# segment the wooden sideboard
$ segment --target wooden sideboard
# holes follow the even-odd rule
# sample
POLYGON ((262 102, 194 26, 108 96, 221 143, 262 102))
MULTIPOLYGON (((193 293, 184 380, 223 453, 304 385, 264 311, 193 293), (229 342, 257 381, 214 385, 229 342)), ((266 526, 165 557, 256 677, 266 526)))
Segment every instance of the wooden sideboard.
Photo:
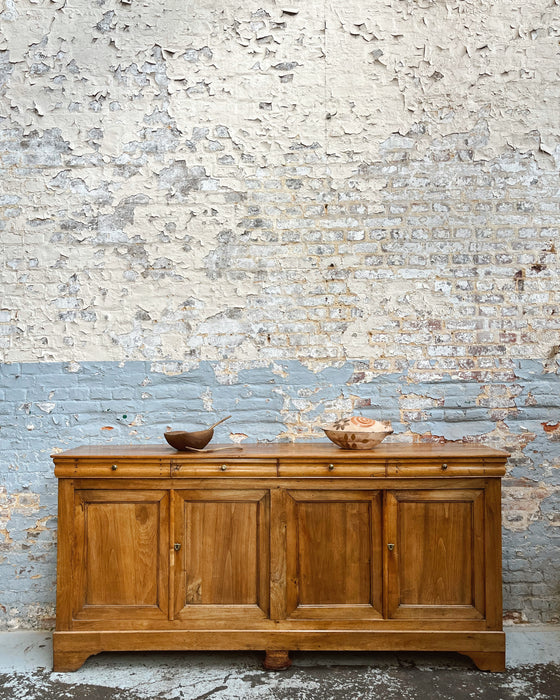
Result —
POLYGON ((505 638, 502 630, 500 477, 504 474, 507 452, 465 444, 427 445, 383 444, 370 451, 345 451, 328 443, 248 444, 234 450, 183 454, 164 446, 87 446, 53 455, 59 484, 57 618, 54 636, 54 670, 77 670, 92 653, 120 650, 265 650, 267 668, 288 667, 290 650, 393 650, 456 651, 469 656, 480 669, 500 671, 505 668, 505 638))

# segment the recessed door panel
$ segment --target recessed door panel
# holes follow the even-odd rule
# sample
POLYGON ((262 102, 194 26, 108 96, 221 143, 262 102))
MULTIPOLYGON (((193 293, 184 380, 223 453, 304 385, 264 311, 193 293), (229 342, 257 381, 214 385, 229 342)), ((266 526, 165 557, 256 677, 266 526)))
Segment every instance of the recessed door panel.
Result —
POLYGON ((90 503, 88 507, 87 522, 86 555, 87 568, 86 605, 156 605, 158 600, 158 548, 157 544, 158 503, 90 503))
POLYGON ((369 502, 298 503, 298 531, 297 535, 299 575, 299 605, 371 605, 371 544, 370 540, 371 516, 369 502))
POLYGON ((175 522, 178 548, 175 560, 176 581, 175 608, 177 618, 195 619, 214 612, 218 615, 231 617, 236 615, 263 618, 268 612, 268 549, 269 543, 268 520, 268 494, 262 490, 193 491, 176 491, 175 522))
POLYGON ((287 613, 289 617, 316 619, 354 619, 380 616, 382 576, 381 561, 381 501, 378 493, 369 491, 300 491, 292 490, 287 493, 287 613))
POLYGON ((389 617, 431 618, 435 617, 479 619, 484 616, 484 549, 483 542, 484 524, 483 491, 465 489, 454 491, 396 491, 387 493, 387 564, 389 576, 389 617))
POLYGON ((73 609, 75 619, 108 618, 116 619, 165 617, 167 613, 167 529, 165 525, 168 515, 168 494, 163 491, 141 491, 77 490, 75 499, 76 527, 74 553, 76 585, 73 609))

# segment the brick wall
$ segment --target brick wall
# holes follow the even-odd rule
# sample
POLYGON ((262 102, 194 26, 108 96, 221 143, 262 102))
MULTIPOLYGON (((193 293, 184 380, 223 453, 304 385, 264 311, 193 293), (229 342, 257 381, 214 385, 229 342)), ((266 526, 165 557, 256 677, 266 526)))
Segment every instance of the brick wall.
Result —
POLYGON ((156 5, 115 0, 38 2, 5 0, 0 6, 4 35, 0 42, 0 276, 0 470, 0 623, 3 627, 49 626, 53 615, 56 514, 56 486, 49 454, 85 442, 161 441, 166 425, 209 424, 216 412, 234 414, 219 434, 244 433, 251 440, 321 439, 320 423, 354 412, 392 420, 398 441, 468 440, 511 451, 504 487, 504 586, 506 615, 513 620, 558 620, 558 561, 560 284, 557 251, 559 244, 558 6, 539 2, 385 2, 381 7, 357 0, 335 9, 320 3, 222 3, 219 8, 177 1, 156 5))

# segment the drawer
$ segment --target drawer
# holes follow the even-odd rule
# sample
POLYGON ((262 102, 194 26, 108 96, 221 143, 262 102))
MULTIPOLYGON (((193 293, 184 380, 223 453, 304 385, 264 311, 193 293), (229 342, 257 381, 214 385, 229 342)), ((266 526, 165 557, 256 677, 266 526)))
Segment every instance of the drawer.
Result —
POLYGON ((140 478, 169 477, 170 473, 169 460, 161 461, 157 460, 142 462, 116 458, 112 459, 92 460, 83 459, 77 460, 71 460, 57 463, 54 474, 58 477, 85 478, 100 477, 118 478, 129 477, 140 478))
POLYGON ((385 477, 385 462, 373 462, 369 461, 359 462, 355 460, 337 460, 325 461, 304 464, 280 462, 279 469, 279 476, 284 477, 361 477, 365 478, 370 477, 385 477))
POLYGON ((481 463, 470 460, 445 460, 431 461, 428 463, 417 460, 411 459, 409 460, 389 460, 387 464, 387 476, 408 476, 412 477, 453 476, 494 476, 503 474, 503 467, 499 465, 481 463))
POLYGON ((225 456, 220 459, 204 460, 194 460, 187 462, 171 461, 171 476, 176 477, 270 477, 277 477, 277 461, 273 459, 229 459, 225 456))

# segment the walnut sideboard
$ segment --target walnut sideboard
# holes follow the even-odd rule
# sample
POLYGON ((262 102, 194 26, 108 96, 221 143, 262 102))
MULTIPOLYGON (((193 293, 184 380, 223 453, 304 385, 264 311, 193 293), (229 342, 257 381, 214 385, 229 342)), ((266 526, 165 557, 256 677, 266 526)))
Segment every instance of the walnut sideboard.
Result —
POLYGON ((223 452, 181 453, 165 446, 93 446, 77 448, 53 456, 59 484, 57 611, 54 639, 54 670, 67 671, 79 668, 92 653, 120 650, 265 650, 267 668, 287 668, 290 650, 410 650, 455 651, 469 656, 480 669, 500 671, 505 668, 505 638, 502 630, 500 477, 504 474, 507 452, 465 444, 427 445, 383 444, 370 451, 345 451, 327 443, 249 445, 223 452))

